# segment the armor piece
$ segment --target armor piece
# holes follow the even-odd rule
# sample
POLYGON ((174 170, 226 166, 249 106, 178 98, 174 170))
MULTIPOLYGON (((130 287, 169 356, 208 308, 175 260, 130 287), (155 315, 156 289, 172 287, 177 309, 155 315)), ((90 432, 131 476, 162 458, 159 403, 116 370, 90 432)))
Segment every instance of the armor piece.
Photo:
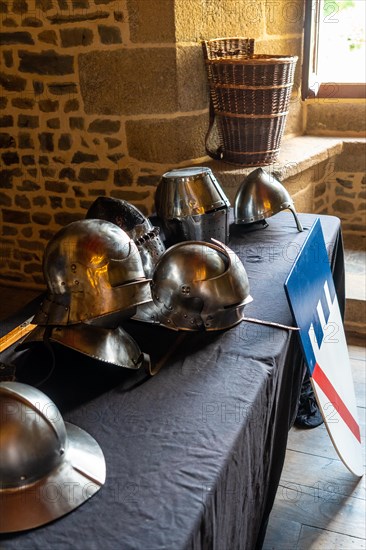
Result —
POLYGON ((136 246, 126 233, 115 225, 107 221, 93 219, 76 221, 61 229, 48 243, 43 258, 43 271, 49 293, 34 318, 33 323, 40 325, 67 325, 83 322, 88 323, 97 320, 110 326, 112 314, 121 318, 132 316, 137 306, 151 299, 149 280, 145 276, 140 256, 136 246))
POLYGON ((210 244, 196 241, 190 241, 177 244, 168 249, 157 264, 152 281, 152 291, 153 301, 139 308, 133 319, 159 324, 174 330, 185 330, 189 331, 204 330, 208 331, 225 329, 233 326, 243 319, 244 306, 252 301, 249 291, 249 284, 246 270, 237 255, 230 249, 218 241, 210 244))
POLYGON ((15 382, 1 382, 0 387, 0 501, 1 505, 0 532, 15 532, 40 526, 66 514, 80 505, 96 493, 105 482, 106 468, 103 453, 97 442, 88 433, 76 426, 63 421, 61 414, 54 403, 42 392, 31 386, 15 382))
POLYGON ((228 243, 229 223, 229 213, 230 203, 212 172, 210 168, 199 166, 173 170, 163 174, 156 191, 155 198, 156 213, 162 222, 166 239, 169 244, 190 240, 196 240, 209 242, 211 238, 215 238, 224 243, 228 243))
POLYGON ((110 329, 83 324, 76 325, 53 327, 38 326, 29 334, 17 348, 18 350, 27 348, 38 341, 40 343, 46 340, 57 343, 90 357, 100 362, 119 367, 136 370, 141 367, 145 367, 149 368, 150 360, 148 354, 142 353, 134 339, 124 330, 120 327, 114 329, 110 329))
POLYGON ((135 242, 141 257, 146 278, 151 278, 156 264, 159 258, 165 252, 165 247, 159 235, 160 231, 159 227, 155 227, 142 213, 138 208, 124 200, 108 197, 98 197, 90 207, 87 212, 86 219, 100 219, 108 221, 118 226, 128 234, 131 239, 135 242))
POLYGON ((301 223, 297 215, 293 201, 290 195, 286 189, 273 175, 271 177, 263 168, 257 168, 248 175, 244 180, 238 190, 235 199, 234 208, 235 224, 250 224, 272 216, 285 209, 289 209, 292 213, 294 217, 298 231, 303 231, 301 223))

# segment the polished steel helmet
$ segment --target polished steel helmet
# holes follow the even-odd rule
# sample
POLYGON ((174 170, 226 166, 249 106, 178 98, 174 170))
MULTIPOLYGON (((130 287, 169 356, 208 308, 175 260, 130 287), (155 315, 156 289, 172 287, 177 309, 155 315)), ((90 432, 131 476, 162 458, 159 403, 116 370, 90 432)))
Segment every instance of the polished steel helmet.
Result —
POLYGON ((133 338, 124 330, 120 327, 113 329, 95 326, 88 324, 75 324, 75 325, 51 327, 39 326, 34 329, 22 342, 16 349, 19 350, 27 348, 36 343, 47 341, 54 342, 90 357, 105 364, 124 368, 137 370, 141 367, 149 368, 150 364, 150 356, 142 352, 133 338))
POLYGON ((149 219, 144 216, 140 210, 133 205, 123 200, 110 197, 98 197, 89 208, 86 215, 86 219, 102 219, 114 223, 127 233, 131 239, 135 242, 141 257, 146 278, 151 278, 156 264, 159 258, 165 252, 165 247, 159 235, 160 231, 159 227, 153 226, 149 219))
POLYGON ((90 219, 73 222, 60 230, 48 243, 43 257, 43 270, 48 289, 48 293, 33 321, 36 325, 66 325, 84 322, 98 322, 110 327, 112 314, 121 318, 133 315, 137 306, 151 299, 149 280, 145 276, 139 252, 135 244, 125 232, 115 225, 107 221, 90 219))
POLYGON ((25 530, 42 525, 62 516, 79 506, 97 492, 105 482, 106 468, 102 450, 92 436, 77 426, 64 422, 60 413, 55 405, 45 394, 31 386, 15 382, 1 382, 0 387, 0 501, 1 508, 0 527, 1 533, 25 530))
POLYGON ((237 255, 230 249, 218 241, 207 243, 195 241, 190 241, 177 244, 168 249, 157 264, 152 281, 152 291, 153 301, 139 308, 133 319, 159 324, 174 330, 185 330, 189 331, 204 330, 208 331, 225 329, 233 326, 243 319, 244 306, 253 300, 249 294, 249 284, 246 270, 237 255))
POLYGON ((162 176, 155 194, 155 204, 157 216, 161 219, 167 241, 170 244, 190 240, 209 241, 214 238, 226 243, 228 239, 229 225, 229 213, 230 203, 210 168, 198 166, 169 171, 162 176))
POLYGON ((257 168, 248 175, 242 183, 238 190, 235 199, 234 208, 235 224, 250 224, 272 216, 283 210, 288 209, 291 211, 294 217, 298 231, 303 231, 301 223, 297 215, 293 201, 290 195, 286 189, 273 175, 269 175, 263 168, 257 168))

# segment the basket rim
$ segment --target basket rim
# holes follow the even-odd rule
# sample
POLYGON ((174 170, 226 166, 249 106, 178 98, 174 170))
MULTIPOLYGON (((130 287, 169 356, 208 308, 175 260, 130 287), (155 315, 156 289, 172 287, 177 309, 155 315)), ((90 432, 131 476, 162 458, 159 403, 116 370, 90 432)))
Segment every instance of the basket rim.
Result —
POLYGON ((282 64, 290 64, 298 61, 298 56, 282 55, 260 54, 250 54, 252 55, 242 57, 238 56, 234 58, 223 58, 205 59, 206 64, 238 64, 242 65, 244 64, 249 65, 282 64))
POLYGON ((229 91, 234 90, 241 90, 268 91, 281 90, 292 87, 295 81, 290 81, 283 84, 268 86, 237 84, 229 84, 225 83, 209 82, 210 89, 221 90, 225 90, 229 91))
POLYGON ((279 147, 272 149, 268 149, 256 151, 235 151, 231 149, 227 149, 223 147, 223 149, 222 147, 223 152, 229 153, 233 155, 255 155, 262 154, 275 153, 280 151, 280 147, 279 147))
POLYGON ((240 40, 250 41, 254 41, 255 43, 255 39, 253 38, 244 37, 240 36, 231 36, 227 37, 221 37, 210 39, 203 39, 202 38, 201 43, 209 44, 218 41, 240 40))
POLYGON ((225 118, 230 119, 250 119, 254 120, 263 119, 273 119, 277 118, 286 117, 289 112, 289 108, 285 111, 281 111, 277 113, 273 113, 263 114, 259 113, 257 114, 235 113, 224 111, 215 111, 216 116, 225 118))

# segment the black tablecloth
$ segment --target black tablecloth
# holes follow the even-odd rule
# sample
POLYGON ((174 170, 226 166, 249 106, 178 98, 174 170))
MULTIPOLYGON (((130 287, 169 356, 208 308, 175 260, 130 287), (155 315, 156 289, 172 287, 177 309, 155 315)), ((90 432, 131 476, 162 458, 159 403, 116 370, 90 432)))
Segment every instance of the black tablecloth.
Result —
MULTIPOLYGON (((98 441, 104 452, 107 466, 107 480, 100 492, 75 511, 52 523, 34 530, 0 537, 0 548, 34 549, 143 550, 209 549, 220 550, 252 549, 261 545, 283 466, 288 430, 294 418, 303 374, 303 365, 297 333, 286 330, 243 322, 230 330, 213 333, 191 333, 184 337, 156 377, 146 378, 143 374, 100 365, 87 358, 60 347, 56 349, 56 364, 50 376, 39 388, 53 399, 67 420, 84 428, 98 441)), ((310 214, 299 215, 306 231, 298 233, 291 213, 281 213, 270 219, 268 227, 244 234, 233 229, 229 245, 241 258, 248 273, 253 301, 245 310, 246 316, 289 325, 293 324, 283 285, 310 227, 316 217, 310 214)), ((169 330, 130 321, 124 325, 144 351, 151 354, 154 361, 165 357, 180 335, 169 330)), ((0 359, 16 361, 18 379, 35 385, 50 373, 51 357, 48 351, 39 348, 18 354, 10 350, 0 359)), ((341 305, 344 299, 343 253, 339 219, 320 215, 341 305)), ((18 315, 6 328, 22 320, 18 315)))

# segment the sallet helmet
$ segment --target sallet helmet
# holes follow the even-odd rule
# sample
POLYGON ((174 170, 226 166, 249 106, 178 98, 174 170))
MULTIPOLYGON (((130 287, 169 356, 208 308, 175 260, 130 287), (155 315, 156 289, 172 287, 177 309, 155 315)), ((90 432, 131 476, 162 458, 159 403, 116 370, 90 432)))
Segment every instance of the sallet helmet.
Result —
POLYGON ((272 216, 283 210, 288 209, 291 211, 294 217, 298 231, 303 231, 301 223, 297 215, 293 201, 290 195, 284 186, 272 175, 270 176, 263 168, 257 168, 246 177, 239 188, 236 195, 234 205, 234 215, 236 224, 250 224, 272 216))
POLYGON ((79 323, 74 325, 52 327, 38 326, 17 346, 17 350, 27 349, 35 344, 44 342, 45 340, 56 343, 71 349, 107 365, 111 365, 124 368, 137 370, 142 367, 149 368, 150 362, 150 357, 141 351, 137 343, 121 326, 114 329, 79 323))
POLYGON ((137 306, 151 299, 149 280, 145 276, 139 252, 135 244, 123 230, 106 220, 78 220, 62 228, 48 243, 43 258, 43 270, 48 290, 47 298, 43 302, 32 323, 40 325, 68 325, 82 322, 87 323, 106 320, 107 326, 113 313, 122 318, 132 316, 137 306))
POLYGON ((139 308, 136 315, 132 318, 142 321, 159 324, 171 329, 192 331, 199 330, 219 330, 229 328, 240 322, 243 318, 243 312, 245 305, 252 301, 249 291, 249 283, 246 271, 238 256, 230 249, 220 242, 208 243, 196 241, 186 241, 175 245, 168 249, 157 264, 151 285, 153 301, 139 308))
POLYGON ((146 278, 151 278, 156 264, 159 258, 165 252, 165 247, 159 235, 160 231, 159 227, 153 226, 149 219, 145 217, 139 209, 126 201, 110 197, 98 197, 89 208, 86 215, 86 219, 102 219, 115 224, 125 231, 135 243, 140 254, 146 278))
POLYGON ((105 482, 106 468, 103 453, 97 442, 88 433, 76 426, 63 421, 61 414, 54 403, 42 392, 28 385, 15 382, 1 382, 0 387, 0 498, 1 507, 0 522, 0 532, 13 532, 37 527, 64 515, 79 506, 97 492, 105 482))

